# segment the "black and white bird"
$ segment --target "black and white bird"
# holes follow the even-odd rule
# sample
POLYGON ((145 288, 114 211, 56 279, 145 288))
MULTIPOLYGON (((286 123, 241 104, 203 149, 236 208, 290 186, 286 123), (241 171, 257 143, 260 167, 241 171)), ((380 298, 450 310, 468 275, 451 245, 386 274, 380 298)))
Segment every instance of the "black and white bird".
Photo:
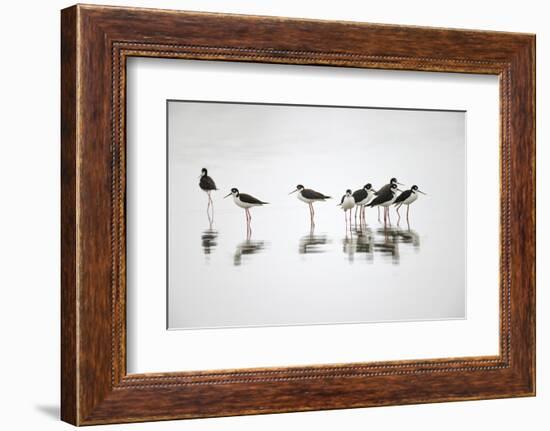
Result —
POLYGON ((399 210, 402 205, 407 205, 407 212, 406 216, 407 220, 407 224, 409 224, 409 206, 418 199, 418 193, 427 195, 419 189, 417 185, 413 185, 409 190, 404 191, 395 199, 394 204, 396 207, 396 211, 398 215, 398 226, 400 218, 399 210))
POLYGON ((360 221, 365 222, 365 207, 374 197, 376 192, 370 183, 368 183, 361 189, 355 191, 352 195, 355 201, 356 208, 355 213, 355 220, 357 224, 357 212, 359 208, 360 214, 360 221))
POLYGON ((397 188, 397 184, 393 183, 395 184, 390 184, 390 187, 383 194, 379 191, 377 195, 367 206, 371 207, 380 206, 384 207, 384 226, 388 222, 389 224, 389 214, 387 218, 386 211, 388 207, 394 203, 397 197, 397 192, 401 192, 401 190, 397 188))
POLYGON ((315 226, 314 219, 315 211, 314 213, 313 202, 323 202, 327 199, 331 199, 331 197, 311 189, 306 189, 303 185, 299 184, 294 191, 293 191, 288 194, 292 194, 298 192, 297 197, 300 201, 308 204, 310 211, 310 218, 311 226, 315 226))
POLYGON ((213 179, 209 176, 206 168, 202 168, 201 173, 199 185, 200 189, 207 193, 208 197, 207 213, 210 219, 210 213, 208 212, 211 206, 212 210, 212 216, 211 223, 213 220, 213 202, 211 196, 211 192, 217 190, 216 184, 213 179))
POLYGON ((269 203, 260 200, 248 194, 242 193, 241 194, 237 188, 232 188, 230 193, 223 197, 226 198, 232 196, 235 204, 239 207, 244 209, 247 223, 247 228, 250 228, 251 215, 250 214, 249 209, 253 207, 265 205, 269 203))
MULTIPOLYGON (((389 183, 383 186, 376 192, 375 193, 376 196, 386 193, 390 190, 391 186, 395 184, 398 185, 405 185, 399 182, 398 182, 396 178, 392 176, 389 183)), ((386 216, 388 220, 391 224, 390 216, 388 208, 384 208, 384 220, 386 220, 386 216)), ((380 223, 380 212, 378 207, 378 220, 380 223)))
POLYGON ((347 189, 345 194, 342 196, 341 201, 338 205, 339 206, 344 210, 344 212, 346 223, 346 232, 347 230, 348 219, 346 214, 349 210, 349 221, 350 231, 351 229, 351 210, 355 205, 355 200, 353 197, 351 189, 347 189))

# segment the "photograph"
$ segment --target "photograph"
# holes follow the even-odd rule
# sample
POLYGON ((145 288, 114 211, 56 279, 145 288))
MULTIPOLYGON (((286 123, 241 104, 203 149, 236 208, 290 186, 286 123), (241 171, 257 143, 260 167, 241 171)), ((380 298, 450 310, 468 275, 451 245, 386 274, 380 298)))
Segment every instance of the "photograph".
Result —
POLYGON ((189 100, 167 100, 167 326, 169 330, 466 319, 466 111, 415 109, 392 107, 301 105, 189 100))

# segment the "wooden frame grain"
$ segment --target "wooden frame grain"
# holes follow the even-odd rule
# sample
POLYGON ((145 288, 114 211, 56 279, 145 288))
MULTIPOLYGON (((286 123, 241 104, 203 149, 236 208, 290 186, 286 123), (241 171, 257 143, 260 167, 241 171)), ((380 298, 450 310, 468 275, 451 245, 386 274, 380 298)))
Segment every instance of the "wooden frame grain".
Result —
POLYGON ((62 86, 61 101, 62 277, 61 416, 64 421, 78 425, 359 407, 535 395, 535 35, 306 20, 128 8, 77 5, 61 11, 62 86), (448 358, 412 361, 342 364, 319 366, 127 375, 125 364, 125 188, 125 109, 126 59, 133 56, 389 69, 492 74, 500 76, 501 196, 500 238, 500 347, 499 356, 448 358))

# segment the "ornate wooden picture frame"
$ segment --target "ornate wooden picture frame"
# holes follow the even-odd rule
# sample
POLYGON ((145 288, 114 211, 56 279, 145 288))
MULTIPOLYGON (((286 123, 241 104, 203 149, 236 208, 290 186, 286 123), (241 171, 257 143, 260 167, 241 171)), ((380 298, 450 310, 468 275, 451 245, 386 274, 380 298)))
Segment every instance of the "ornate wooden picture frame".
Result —
POLYGON ((61 42, 62 200, 62 315, 61 419, 79 425, 330 409, 527 396, 535 395, 535 35, 371 24, 78 5, 62 11, 61 42), (325 65, 354 68, 471 73, 498 75, 500 84, 501 215, 500 222, 500 354, 495 356, 383 362, 351 363, 294 367, 138 374, 126 373, 126 250, 125 246, 126 140, 126 60, 132 56, 303 65, 325 65))

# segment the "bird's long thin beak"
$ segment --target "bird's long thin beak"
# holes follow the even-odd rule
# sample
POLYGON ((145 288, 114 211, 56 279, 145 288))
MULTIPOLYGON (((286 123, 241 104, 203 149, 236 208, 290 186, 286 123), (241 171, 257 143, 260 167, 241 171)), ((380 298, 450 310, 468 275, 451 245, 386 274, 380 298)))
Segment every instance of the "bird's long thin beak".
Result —
POLYGON ((401 192, 403 192, 401 189, 397 188, 396 187, 396 191, 401 192))
POLYGON ((398 182, 396 183, 399 185, 404 186, 405 184, 398 182))
POLYGON ((373 187, 372 190, 371 188, 372 192, 377 193, 377 189, 376 191, 373 187))
POLYGON ((289 193, 289 195, 294 193, 298 191, 298 189, 295 189, 295 190, 289 193))
POLYGON ((224 199, 230 196, 231 196, 232 193, 231 192, 225 196, 224 195, 224 199))
POLYGON ((428 194, 422 191, 418 190, 417 191, 422 194, 426 195, 428 194))

